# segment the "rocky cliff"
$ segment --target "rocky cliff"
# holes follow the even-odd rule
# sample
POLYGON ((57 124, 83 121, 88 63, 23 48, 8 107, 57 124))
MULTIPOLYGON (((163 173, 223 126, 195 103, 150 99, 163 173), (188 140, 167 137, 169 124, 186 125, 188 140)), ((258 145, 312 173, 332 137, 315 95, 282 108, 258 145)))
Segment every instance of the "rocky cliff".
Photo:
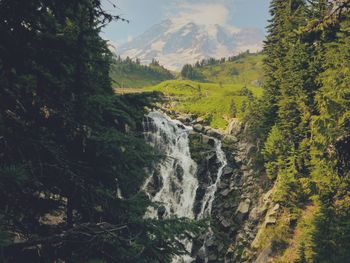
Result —
MULTIPOLYGON (((243 126, 237 119, 233 119, 225 132, 207 127, 203 119, 188 115, 174 115, 186 124, 193 126, 194 130, 191 136, 191 152, 199 166, 198 175, 201 180, 201 188, 206 188, 206 179, 211 175, 211 170, 215 168, 215 157, 210 149, 214 143, 209 137, 213 136, 222 141, 222 145, 227 157, 228 163, 224 170, 221 182, 216 193, 212 213, 212 224, 213 234, 206 243, 209 254, 207 258, 208 262, 254 262, 259 263, 268 262, 271 249, 270 244, 261 250, 260 245, 260 234, 265 227, 276 223, 276 216, 280 209, 279 205, 270 201, 271 192, 270 187, 261 169, 256 164, 256 155, 257 147, 248 140, 243 126)), ((205 257, 199 250, 196 262, 205 262, 205 257)))
POLYGON ((270 243, 262 247, 261 237, 262 229, 276 223, 276 215, 279 211, 280 207, 270 201, 271 192, 262 172, 256 164, 255 155, 257 148, 254 144, 250 143, 245 133, 245 129, 236 118, 231 121, 227 131, 220 131, 207 126, 204 119, 191 115, 185 115, 172 112, 167 112, 171 117, 187 127, 193 127, 189 133, 189 145, 191 157, 197 164, 196 175, 198 182, 193 209, 195 219, 202 213, 205 205, 203 200, 207 190, 214 182, 221 164, 217 156, 216 141, 220 139, 222 149, 226 155, 227 163, 223 169, 220 181, 215 192, 215 197, 212 204, 210 230, 193 243, 192 250, 193 262, 199 263, 206 262, 210 263, 219 262, 254 262, 259 263, 268 262, 271 249, 270 243))

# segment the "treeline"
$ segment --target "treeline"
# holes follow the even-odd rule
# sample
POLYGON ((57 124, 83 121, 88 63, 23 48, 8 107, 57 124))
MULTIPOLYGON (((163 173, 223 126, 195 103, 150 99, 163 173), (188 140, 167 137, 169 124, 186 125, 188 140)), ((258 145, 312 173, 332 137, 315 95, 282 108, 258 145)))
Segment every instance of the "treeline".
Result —
POLYGON ((218 59, 213 58, 203 59, 201 61, 197 61, 194 65, 189 64, 185 64, 182 69, 181 72, 181 76, 186 79, 193 80, 202 80, 204 77, 202 73, 201 74, 201 69, 206 67, 219 65, 223 64, 227 62, 234 62, 247 57, 252 54, 249 50, 246 51, 241 53, 235 56, 233 56, 226 58, 225 57, 218 59))
POLYGON ((104 11, 99 0, 64 1, 60 0, 38 0, 28 1, 0 1, 0 163, 0 262, 145 262, 170 262, 174 254, 185 253, 184 246, 177 240, 195 233, 195 228, 187 222, 175 220, 159 221, 142 218, 150 203, 145 195, 139 190, 147 175, 144 168, 151 167, 157 156, 139 135, 139 124, 144 115, 143 108, 153 102, 145 96, 120 97, 114 94, 109 76, 111 63, 113 59, 106 42, 99 35, 102 27, 113 19, 117 19, 104 11))
POLYGON ((268 227, 273 229, 269 238, 275 253, 281 262, 292 262, 285 251, 293 249, 298 251, 294 262, 347 262, 350 257, 350 113, 350 24, 349 1, 314 0, 310 1, 296 0, 272 0, 270 6, 271 18, 264 50, 265 58, 265 69, 264 96, 247 110, 245 119, 251 128, 252 136, 258 138, 265 167, 267 176, 274 185, 273 192, 273 201, 279 203, 283 208, 276 225, 268 227), (304 211, 313 211, 311 215, 304 211), (302 233, 299 237, 293 233, 302 233))
POLYGON ((234 56, 231 56, 227 58, 224 57, 219 59, 212 58, 204 59, 200 61, 197 61, 193 66, 193 67, 198 68, 209 66, 218 65, 223 64, 227 62, 233 62, 246 57, 250 55, 251 54, 249 50, 246 51, 234 56))
MULTIPOLYGON (((132 86, 134 82, 140 81, 145 83, 140 84, 148 85, 154 82, 158 83, 167 80, 174 79, 174 75, 167 69, 163 66, 155 59, 148 65, 142 65, 140 59, 133 60, 127 56, 124 60, 119 56, 114 56, 112 61, 111 70, 111 77, 115 84, 116 83, 118 87, 125 87, 132 86)), ((137 85, 137 83, 134 84, 137 85)))
POLYGON ((131 71, 138 70, 138 71, 153 74, 157 77, 162 78, 165 80, 173 78, 173 77, 172 73, 163 66, 155 59, 153 59, 151 63, 148 65, 142 65, 140 59, 136 58, 135 60, 130 59, 132 58, 127 57, 123 60, 120 56, 115 56, 113 59, 113 70, 119 70, 125 73, 130 73, 131 71))

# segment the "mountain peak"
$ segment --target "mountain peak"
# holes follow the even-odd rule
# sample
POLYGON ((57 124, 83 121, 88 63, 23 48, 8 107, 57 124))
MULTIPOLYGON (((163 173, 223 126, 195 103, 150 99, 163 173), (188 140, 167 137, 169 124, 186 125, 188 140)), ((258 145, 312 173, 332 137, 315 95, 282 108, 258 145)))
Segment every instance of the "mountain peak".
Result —
POLYGON ((263 38, 263 34, 259 29, 246 28, 239 29, 228 25, 210 24, 198 24, 192 21, 188 22, 181 22, 168 19, 153 26, 144 33, 132 40, 122 45, 117 49, 117 53, 123 57, 139 58, 141 62, 147 64, 151 62, 153 58, 159 60, 161 64, 173 70, 179 70, 183 65, 188 63, 192 64, 199 60, 211 57, 219 58, 231 56, 247 50, 254 52, 261 50, 263 38))

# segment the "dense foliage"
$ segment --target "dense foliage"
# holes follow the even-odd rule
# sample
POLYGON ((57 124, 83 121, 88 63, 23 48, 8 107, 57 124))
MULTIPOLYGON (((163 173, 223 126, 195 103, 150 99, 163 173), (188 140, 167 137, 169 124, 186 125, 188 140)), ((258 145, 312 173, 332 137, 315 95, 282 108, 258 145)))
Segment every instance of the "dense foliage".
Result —
POLYGON ((245 119, 251 128, 252 134, 264 144, 262 151, 267 175, 274 184, 273 193, 273 200, 283 205, 284 209, 276 226, 270 226, 275 233, 269 238, 277 256, 276 262, 347 262, 350 256, 350 209, 349 205, 350 191, 350 74, 350 16, 347 5, 350 1, 340 1, 314 0, 310 1, 296 0, 272 0, 270 9, 272 17, 268 29, 269 33, 265 46, 265 72, 264 95, 247 112, 245 119), (342 9, 337 8, 344 5, 342 9), (294 257, 289 256, 294 253, 294 257))
POLYGON ((170 262, 173 254, 184 253, 184 248, 178 240, 195 231, 187 222, 182 220, 156 221, 142 218, 149 204, 148 200, 139 190, 146 175, 144 167, 150 166, 155 157, 154 153, 137 134, 137 124, 141 120, 146 100, 144 96, 120 97, 113 93, 109 76, 111 56, 106 43, 99 35, 101 27, 114 18, 102 10, 100 0, 34 0, 28 1, 0 1, 0 194, 0 262, 88 262, 93 259, 102 262, 170 262))

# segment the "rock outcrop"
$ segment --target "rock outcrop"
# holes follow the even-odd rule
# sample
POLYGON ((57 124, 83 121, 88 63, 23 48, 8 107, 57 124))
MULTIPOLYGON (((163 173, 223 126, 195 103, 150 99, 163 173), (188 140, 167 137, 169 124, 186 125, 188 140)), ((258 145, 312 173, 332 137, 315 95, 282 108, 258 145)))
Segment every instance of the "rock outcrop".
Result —
MULTIPOLYGON (((222 177, 216 193, 211 216, 211 232, 210 239, 206 233, 193 243, 193 251, 194 263, 219 263, 254 262, 261 263, 268 262, 271 252, 271 247, 267 247, 258 253, 255 245, 259 242, 258 229, 276 223, 276 216, 279 210, 279 205, 270 201, 271 191, 267 191, 261 172, 254 166, 257 147, 246 139, 244 126, 236 119, 232 119, 226 132, 210 128, 203 118, 197 118, 192 115, 183 115, 171 113, 173 118, 177 119, 187 126, 191 126, 193 130, 190 135, 190 144, 191 155, 198 165, 197 178, 199 182, 194 210, 194 214, 198 214, 201 207, 201 201, 206 189, 215 178, 219 166, 214 148, 215 144, 214 138, 221 140, 223 149, 227 158, 227 164, 223 169, 222 177)), ((156 187, 158 182, 154 182, 156 187)))

